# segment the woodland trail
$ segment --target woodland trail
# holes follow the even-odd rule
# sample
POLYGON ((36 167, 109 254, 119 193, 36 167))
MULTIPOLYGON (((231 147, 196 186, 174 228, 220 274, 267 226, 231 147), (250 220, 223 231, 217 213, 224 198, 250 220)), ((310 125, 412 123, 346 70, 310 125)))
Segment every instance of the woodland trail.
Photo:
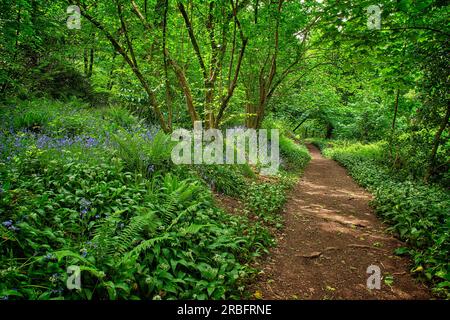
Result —
POLYGON ((368 204, 371 198, 369 193, 357 185, 347 173, 345 169, 332 160, 324 158, 314 146, 308 145, 312 159, 307 167, 301 180, 293 189, 284 208, 286 227, 279 239, 278 245, 264 262, 263 272, 251 288, 252 292, 261 291, 263 299, 429 299, 431 295, 428 289, 413 278, 409 272, 409 260, 392 254, 397 247, 405 246, 401 242, 385 232, 386 226, 377 217, 368 204), (366 273, 370 265, 380 266, 382 276, 381 289, 367 289, 367 280, 370 275, 366 273))

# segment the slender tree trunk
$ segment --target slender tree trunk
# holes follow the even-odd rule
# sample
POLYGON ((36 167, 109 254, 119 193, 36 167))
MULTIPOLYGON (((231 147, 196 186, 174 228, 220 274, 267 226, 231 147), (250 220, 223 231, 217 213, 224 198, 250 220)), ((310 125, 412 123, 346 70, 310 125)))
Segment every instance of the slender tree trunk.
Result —
POLYGON ((395 102, 394 109, 394 113, 392 125, 392 131, 396 130, 395 129, 396 120, 398 111, 398 107, 399 99, 400 89, 397 89, 396 97, 395 102))
POLYGON ((94 49, 92 48, 90 49, 84 49, 83 57, 84 59, 84 73, 87 78, 90 78, 92 75, 93 67, 94 53, 94 49))
POLYGON ((429 179, 434 170, 435 163, 435 159, 440 142, 441 136, 443 132, 448 125, 450 116, 450 106, 447 106, 447 110, 440 127, 436 133, 434 138, 433 147, 431 151, 428 169, 424 178, 424 179, 426 183, 429 179))
POLYGON ((166 95, 166 104, 168 112, 168 121, 167 119, 169 130, 172 126, 172 117, 173 113, 172 108, 172 98, 170 90, 170 84, 168 76, 168 61, 166 48, 167 42, 167 19, 169 3, 168 0, 164 0, 164 4, 163 25, 162 24, 163 31, 163 47, 162 49, 163 53, 164 75, 165 79, 166 95))
POLYGON ((15 48, 14 56, 14 60, 16 60, 18 52, 19 52, 19 38, 21 31, 21 8, 19 8, 17 15, 16 21, 17 25, 16 31, 15 48))
MULTIPOLYGON (((117 52, 115 51, 113 52, 112 63, 111 68, 109 72, 109 78, 107 86, 107 88, 110 92, 111 91, 114 83, 113 78, 114 66, 114 62, 117 55, 117 52)), ((122 68, 124 63, 124 61, 122 64, 122 68)))
MULTIPOLYGON (((398 110, 399 97, 400 93, 400 89, 397 89, 394 107, 394 114, 392 122, 391 130, 391 134, 389 140, 389 149, 388 147, 389 152, 389 156, 392 161, 393 158, 393 148, 395 148, 394 143, 393 145, 393 140, 395 132, 396 118, 397 118, 398 110)), ((393 163, 394 167, 396 164, 397 158, 396 158, 393 163)))
POLYGON ((94 50, 92 47, 90 50, 90 61, 88 71, 88 75, 89 79, 91 77, 93 72, 94 56, 94 50))

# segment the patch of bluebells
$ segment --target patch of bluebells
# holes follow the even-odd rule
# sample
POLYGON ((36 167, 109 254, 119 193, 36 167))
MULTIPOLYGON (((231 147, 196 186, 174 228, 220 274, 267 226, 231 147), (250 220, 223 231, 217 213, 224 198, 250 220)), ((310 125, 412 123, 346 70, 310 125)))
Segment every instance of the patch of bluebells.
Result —
POLYGON ((83 198, 80 202, 80 215, 82 219, 89 211, 91 207, 91 202, 83 198))
POLYGON ((146 129, 144 133, 141 134, 141 137, 148 142, 150 142, 154 140, 154 138, 158 131, 153 129, 146 129))
MULTIPOLYGON (((85 148, 93 148, 98 146, 102 143, 97 139, 90 136, 86 136, 82 135, 73 137, 66 136, 61 138, 57 138, 44 134, 40 134, 24 129, 17 133, 11 128, 9 132, 5 134, 4 130, 0 130, 0 159, 6 160, 6 162, 10 162, 12 158, 28 148, 30 145, 35 144, 37 148, 41 149, 50 148, 62 149, 74 145, 78 145, 85 148)), ((108 136, 106 140, 110 140, 108 136)))
POLYGON ((0 141, 0 158, 4 158, 8 162, 16 155, 26 148, 28 145, 32 143, 29 134, 22 132, 15 134, 13 130, 6 134, 1 130, 0 141))
POLYGON ((2 223, 3 226, 12 231, 18 231, 21 229, 18 227, 14 226, 13 221, 11 220, 7 220, 2 223))
POLYGON ((74 145, 81 145, 82 147, 89 148, 95 147, 99 145, 99 141, 93 137, 87 136, 78 136, 72 137, 66 136, 62 138, 54 138, 44 134, 36 136, 36 146, 41 149, 46 148, 53 148, 62 149, 62 148, 74 145))

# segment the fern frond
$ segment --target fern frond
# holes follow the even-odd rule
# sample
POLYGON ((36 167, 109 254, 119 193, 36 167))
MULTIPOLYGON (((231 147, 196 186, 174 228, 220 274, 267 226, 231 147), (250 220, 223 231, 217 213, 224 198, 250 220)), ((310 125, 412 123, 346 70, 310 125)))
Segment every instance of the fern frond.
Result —
POLYGON ((143 230, 148 229, 146 230, 152 231, 156 229, 158 223, 157 222, 155 214, 152 212, 146 212, 145 214, 139 215, 132 218, 127 226, 123 230, 117 239, 116 253, 123 254, 131 249, 133 242, 139 238, 143 230))
POLYGON ((154 246, 155 243, 166 240, 173 240, 173 238, 167 233, 163 235, 158 237, 143 241, 133 249, 124 255, 120 261, 120 264, 129 263, 131 262, 134 263, 141 253, 145 252, 145 251, 154 246))

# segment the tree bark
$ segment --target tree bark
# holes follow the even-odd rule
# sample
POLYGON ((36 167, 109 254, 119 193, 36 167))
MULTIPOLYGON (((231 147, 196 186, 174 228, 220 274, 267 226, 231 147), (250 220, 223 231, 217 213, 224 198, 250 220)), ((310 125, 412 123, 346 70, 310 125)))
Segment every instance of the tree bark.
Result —
MULTIPOLYGON (((111 33, 107 31, 105 27, 93 17, 87 13, 84 7, 78 0, 77 3, 81 10, 81 14, 95 26, 99 30, 103 33, 110 42, 114 48, 125 60, 141 84, 150 99, 150 103, 163 131, 169 133, 170 129, 167 125, 163 114, 160 109, 155 95, 135 62, 134 53, 131 58, 125 50, 119 43, 111 33)), ((130 46, 131 44, 128 38, 127 42, 130 46)), ((123 17, 120 18, 123 20, 123 17)))
POLYGON ((398 111, 398 107, 399 99, 400 89, 397 89, 396 97, 395 101, 394 110, 394 115, 392 125, 392 131, 396 130, 395 129, 396 120, 398 111))
POLYGON ((446 114, 445 115, 443 119, 440 127, 436 133, 434 138, 433 147, 431 151, 428 169, 424 178, 425 182, 427 182, 434 171, 435 159, 440 142, 440 139, 442 134, 449 122, 450 114, 450 106, 447 106, 446 114))

